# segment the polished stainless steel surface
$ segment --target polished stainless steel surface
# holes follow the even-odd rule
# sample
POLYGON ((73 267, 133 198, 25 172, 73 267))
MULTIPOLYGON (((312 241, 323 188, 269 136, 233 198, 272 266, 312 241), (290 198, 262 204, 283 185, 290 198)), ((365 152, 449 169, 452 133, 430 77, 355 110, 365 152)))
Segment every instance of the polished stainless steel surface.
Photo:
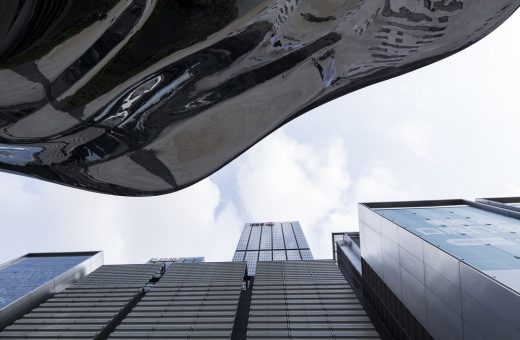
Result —
POLYGON ((0 169, 88 190, 112 194, 135 196, 157 195, 182 189, 213 173, 279 126, 321 104, 363 87, 413 70, 436 61, 469 46, 491 32, 518 8, 520 0, 375 0, 371 1, 357 0, 228 0, 124 1, 10 0, 0 2, 0 169))

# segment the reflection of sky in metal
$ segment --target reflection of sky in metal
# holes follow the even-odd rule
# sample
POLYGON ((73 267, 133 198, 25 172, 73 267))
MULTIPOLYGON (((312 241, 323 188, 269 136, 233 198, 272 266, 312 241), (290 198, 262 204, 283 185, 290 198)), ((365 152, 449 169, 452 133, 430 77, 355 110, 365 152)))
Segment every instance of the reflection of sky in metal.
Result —
POLYGON ((494 278, 498 281, 520 292, 520 220, 467 206, 447 206, 445 207, 408 208, 374 209, 378 214, 383 216, 418 236, 468 264, 494 278))
POLYGON ((0 268, 0 310, 6 306, 48 282, 57 276, 63 273, 89 258, 89 256, 45 256, 43 257, 27 257, 7 266, 0 268))

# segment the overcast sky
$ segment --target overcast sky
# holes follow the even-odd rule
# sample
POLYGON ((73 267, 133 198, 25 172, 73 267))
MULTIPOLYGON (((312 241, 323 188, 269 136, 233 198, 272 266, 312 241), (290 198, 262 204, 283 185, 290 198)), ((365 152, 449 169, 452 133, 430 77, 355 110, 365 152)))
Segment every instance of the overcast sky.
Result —
POLYGON ((0 211, 2 218, 0 241, 0 263, 29 252, 103 250, 106 263, 142 263, 153 257, 204 256, 207 261, 231 260, 243 224, 247 222, 299 220, 316 258, 331 258, 330 232, 357 230, 357 202, 501 196, 520 195, 520 109, 519 101, 520 51, 518 36, 520 29, 520 14, 516 13, 498 29, 473 46, 449 58, 406 75, 368 87, 324 105, 296 119, 269 136, 213 176, 177 193, 152 198, 125 198, 91 193, 0 172, 0 211))

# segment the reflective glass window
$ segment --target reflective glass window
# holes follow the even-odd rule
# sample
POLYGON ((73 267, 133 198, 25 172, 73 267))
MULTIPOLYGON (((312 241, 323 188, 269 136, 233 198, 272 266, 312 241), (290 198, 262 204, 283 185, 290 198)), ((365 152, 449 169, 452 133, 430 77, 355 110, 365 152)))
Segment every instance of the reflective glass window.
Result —
POLYGON ((301 258, 300 254, 298 250, 287 250, 287 259, 290 260, 301 260, 301 258))
POLYGON ((264 250, 268 249, 272 249, 272 245, 271 238, 272 227, 270 226, 263 226, 262 229, 261 240, 260 249, 264 250))
POLYGON ((237 250, 246 250, 251 229, 251 226, 249 225, 245 225, 241 236, 237 246, 237 250))
POLYGON ((285 249, 285 246, 283 237, 282 228, 280 223, 275 223, 272 228, 272 233, 273 249, 285 249))
POLYGON ((260 239, 261 231, 261 227, 259 226, 255 226, 253 227, 252 227, 248 245, 247 248, 247 250, 258 250, 259 248, 260 239))
POLYGON ((243 251, 236 251, 233 257, 233 260, 231 261, 239 262, 244 260, 244 256, 245 252, 243 251))
POLYGON ((301 249, 300 251, 302 259, 303 260, 312 260, 314 259, 311 251, 309 250, 311 249, 301 249))
POLYGON ((248 271, 248 275, 254 275, 256 271, 256 266, 258 258, 258 251, 247 251, 245 256, 245 260, 247 263, 248 271))
POLYGON ((309 248, 309 246, 306 240, 305 236, 301 227, 299 223, 297 222, 292 222, 292 225, 293 229, 298 245, 299 248, 302 249, 309 248))
POLYGON ((282 225, 283 229, 283 233, 285 242, 286 249, 297 249, 298 245, 292 229, 292 225, 289 223, 283 223, 282 225))
POLYGON ((273 261, 282 261, 287 259, 286 256, 285 251, 283 250, 274 250, 273 253, 273 261))
POLYGON ((272 261, 272 252, 270 251, 266 251, 264 250, 259 252, 259 261, 272 261))
POLYGON ((441 206, 402 208, 392 208, 374 209, 374 211, 418 237, 443 250, 458 259, 462 259, 467 263, 496 280, 518 292, 520 291, 520 280, 511 281, 505 277, 518 277, 520 270, 520 240, 518 236, 520 232, 520 220, 467 205, 457 206, 441 206))

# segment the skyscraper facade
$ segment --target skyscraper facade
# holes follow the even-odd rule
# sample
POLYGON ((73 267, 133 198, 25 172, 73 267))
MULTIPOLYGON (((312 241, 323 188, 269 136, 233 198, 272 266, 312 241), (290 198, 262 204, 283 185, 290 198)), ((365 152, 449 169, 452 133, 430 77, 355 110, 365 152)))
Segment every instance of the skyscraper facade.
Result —
POLYGON ((156 283, 145 291, 142 297, 109 336, 110 339, 230 339, 232 334, 242 289, 242 285, 245 273, 245 263, 221 262, 204 263, 198 262, 190 263, 174 263, 156 283))
POLYGON ((352 289, 340 273, 333 260, 311 260, 309 261, 297 261, 259 262, 257 268, 252 295, 247 334, 247 339, 277 339, 281 340, 298 339, 379 339, 379 335, 364 309, 354 294, 352 289))
POLYGON ((361 278, 364 294, 371 303, 396 339, 520 339, 520 241, 517 236, 520 232, 520 198, 486 198, 475 202, 462 199, 430 201, 364 203, 359 205, 360 233, 360 250, 355 251, 356 244, 337 241, 338 263, 343 272, 356 272, 361 278), (360 253, 356 260, 355 253, 360 253))
POLYGON ((295 221, 291 222, 246 223, 244 227, 235 252, 233 257, 233 261, 246 261, 248 266, 248 274, 254 277, 256 270, 257 262, 261 261, 308 260, 312 260, 313 256, 299 222, 295 221))
POLYGON ((0 332, 0 339, 54 339, 58 338, 77 339, 230 339, 234 340, 253 339, 380 339, 380 333, 335 264, 334 260, 308 260, 304 257, 312 257, 299 223, 295 222, 246 224, 236 253, 242 253, 242 261, 218 262, 203 262, 203 258, 153 258, 145 264, 105 265, 41 304, 0 332), (260 252, 269 252, 271 257, 267 261, 260 257, 260 252), (248 262, 247 254, 255 252, 256 258, 248 262))

